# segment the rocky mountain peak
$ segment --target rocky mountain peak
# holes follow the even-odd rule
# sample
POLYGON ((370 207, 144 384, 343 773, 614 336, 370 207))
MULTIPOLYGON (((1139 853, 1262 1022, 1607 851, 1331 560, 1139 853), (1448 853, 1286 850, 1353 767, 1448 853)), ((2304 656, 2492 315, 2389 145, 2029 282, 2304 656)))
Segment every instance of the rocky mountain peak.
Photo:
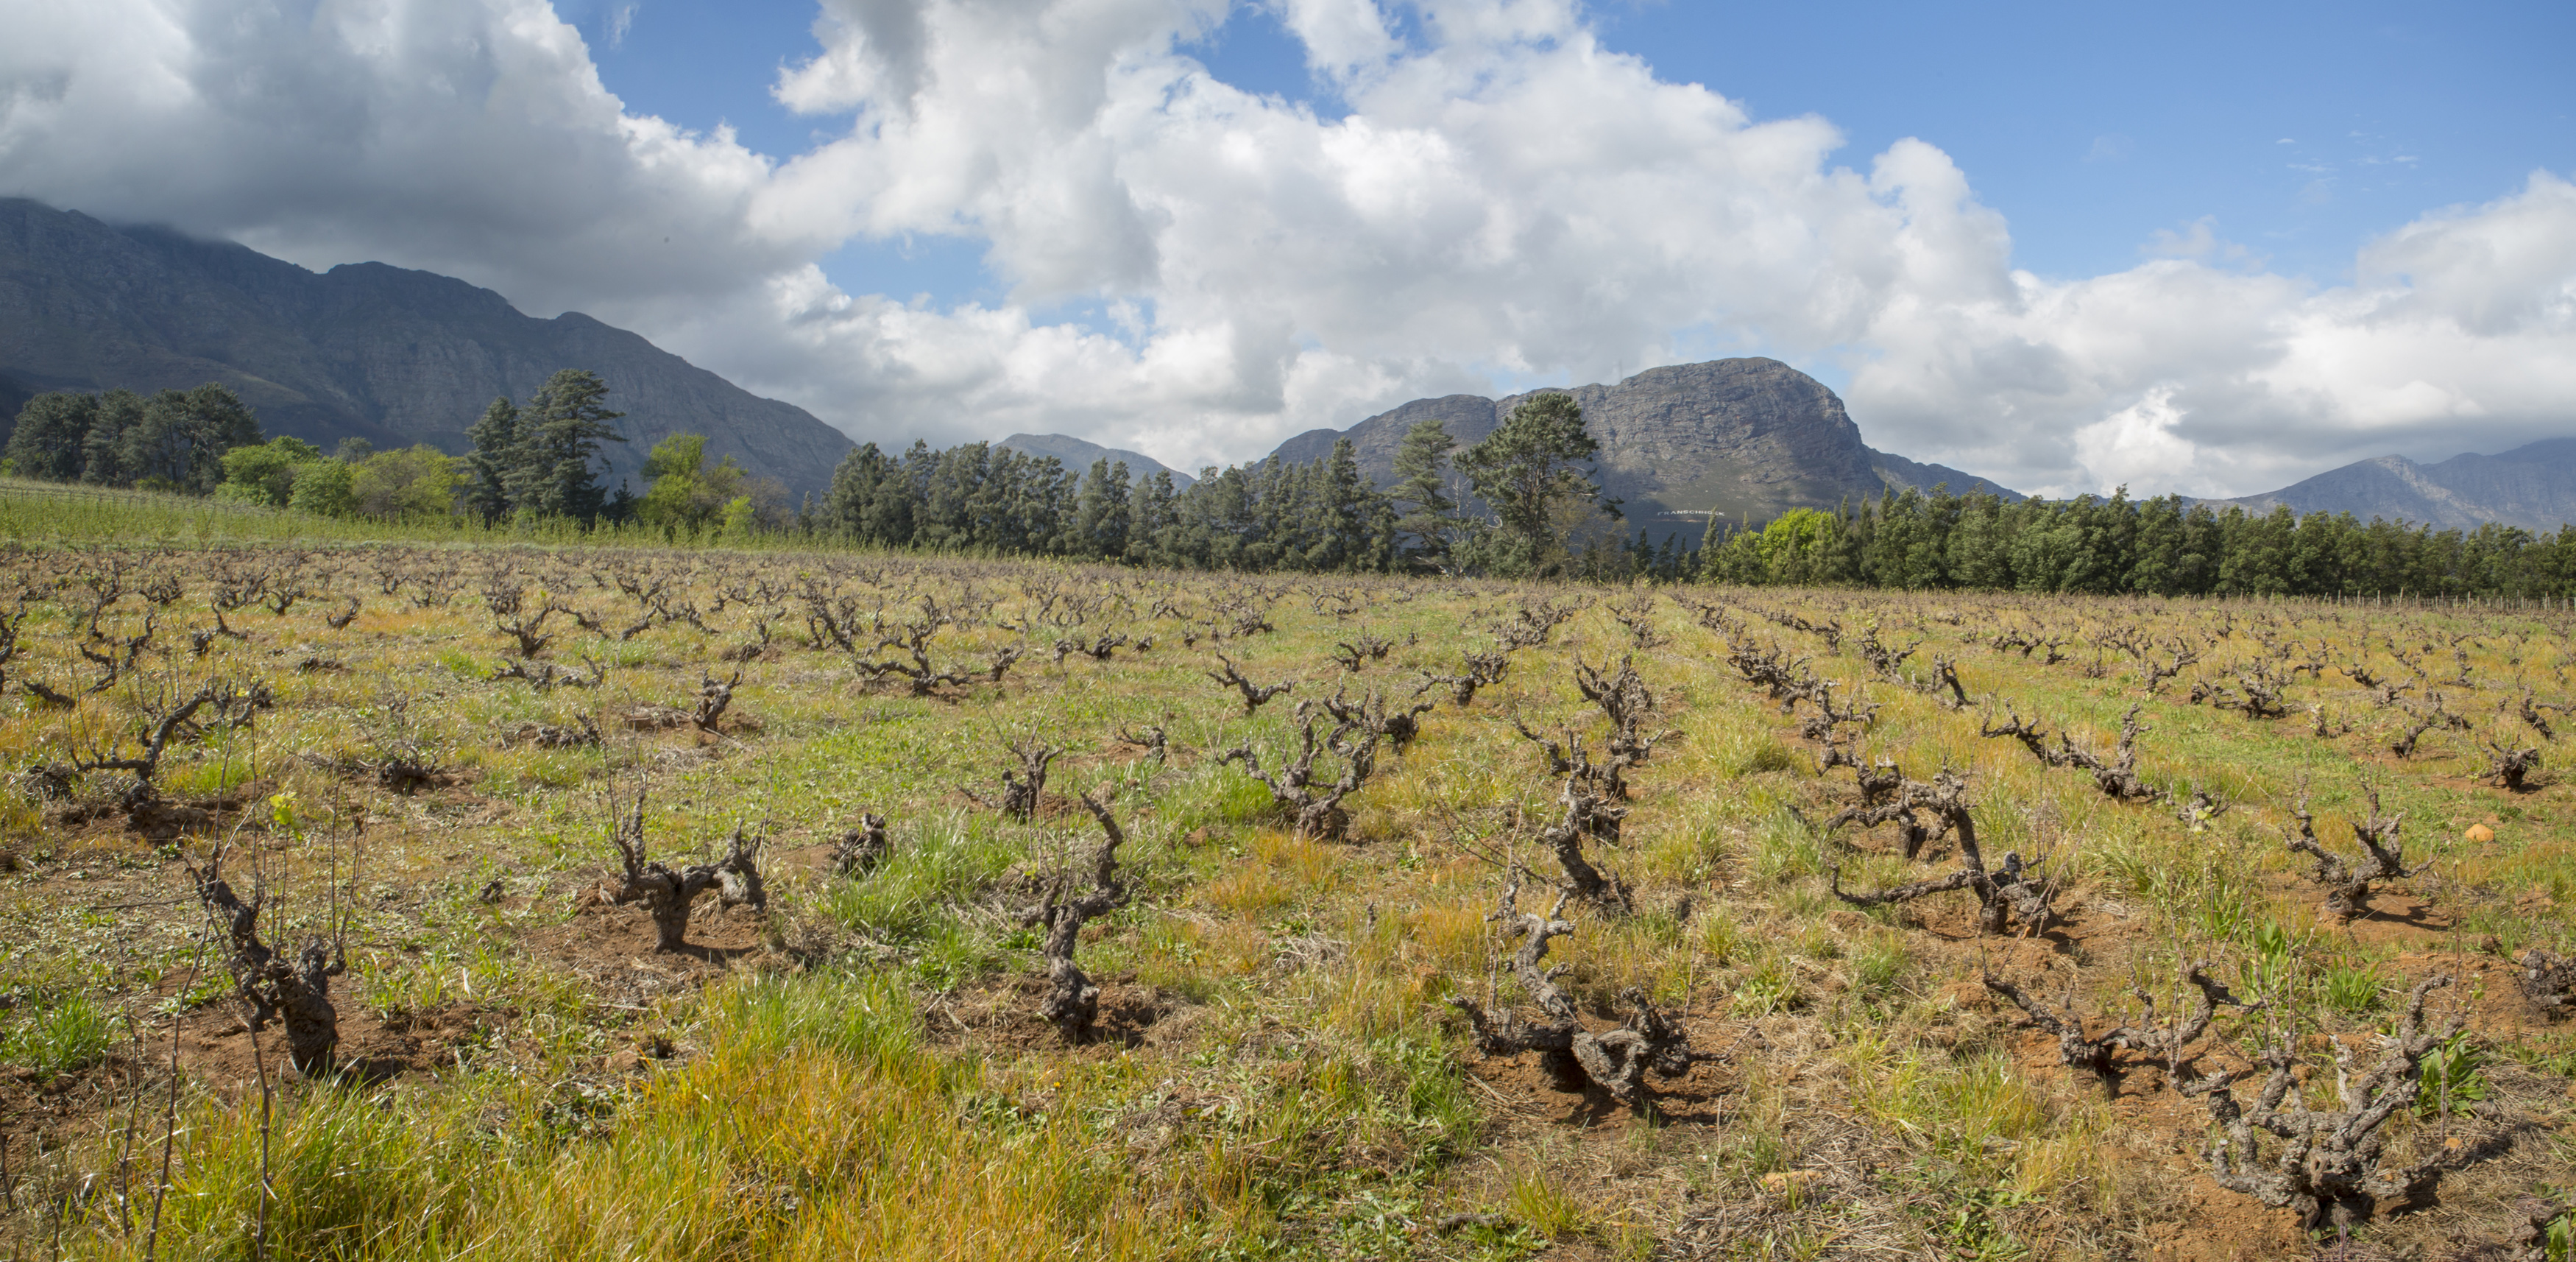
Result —
MULTIPOLYGON (((1612 384, 1591 384, 1568 390, 1582 407, 1587 429, 1602 448, 1596 464, 1608 492, 1625 500, 1630 526, 1694 536, 1706 524, 1755 524, 1802 506, 1825 509, 1908 486, 1926 490, 1944 482, 1956 493, 1980 483, 2011 500, 2023 497, 1956 469, 1921 464, 1869 448, 1837 395, 1820 381, 1776 359, 1752 357, 1653 367, 1612 384)), ((1407 430, 1423 419, 1439 420, 1462 447, 1488 436, 1526 394, 1491 399, 1466 394, 1414 400, 1343 431, 1314 430, 1288 440, 1274 454, 1300 464, 1325 457, 1337 439, 1349 437, 1364 471, 1382 486, 1392 482, 1393 456, 1407 430)))

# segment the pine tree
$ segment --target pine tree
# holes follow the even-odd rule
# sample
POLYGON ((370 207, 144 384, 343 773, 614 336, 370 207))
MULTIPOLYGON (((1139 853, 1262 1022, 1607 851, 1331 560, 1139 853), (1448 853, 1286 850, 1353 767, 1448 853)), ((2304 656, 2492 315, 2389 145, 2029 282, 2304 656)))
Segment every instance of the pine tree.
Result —
POLYGON ((862 541, 870 541, 867 533, 868 513, 880 486, 890 474, 893 462, 883 455, 875 443, 869 442, 852 449, 837 466, 825 498, 821 517, 822 527, 828 531, 862 541))
POLYGON ((1459 453, 1454 463, 1497 517, 1499 535, 1485 560, 1496 571, 1510 576, 1540 572, 1564 549, 1554 533, 1558 510, 1593 503, 1615 520, 1619 518, 1618 500, 1606 496, 1581 464, 1597 455, 1598 445, 1584 430, 1580 405, 1569 395, 1549 391, 1524 400, 1492 435, 1459 453))
POLYGON ((261 442, 258 420, 232 391, 216 382, 189 391, 165 390, 157 392, 119 436, 122 478, 194 494, 209 494, 223 479, 221 456, 234 448, 261 442))
POLYGON ((1094 461, 1082 485, 1075 516, 1074 545, 1078 554, 1088 559, 1119 560, 1126 555, 1132 523, 1131 477, 1123 460, 1113 466, 1105 457, 1094 461))
POLYGON ((1388 495, 1397 516, 1394 527, 1411 541, 1404 554, 1413 563, 1427 567, 1441 567, 1467 524, 1447 492, 1448 479, 1442 468, 1457 443, 1437 419, 1424 419, 1409 429, 1396 454, 1393 467, 1397 482, 1388 495))
POLYGON ((1368 502, 1376 496, 1359 470, 1353 443, 1346 437, 1337 439, 1329 455, 1311 475, 1310 538, 1307 545, 1309 568, 1321 571, 1346 571, 1367 568, 1369 539, 1368 502))
POLYGON ((466 433, 472 448, 465 458, 468 473, 461 501, 467 514, 487 521, 507 516, 516 505, 509 488, 510 473, 521 461, 519 412, 514 402, 505 396, 495 398, 483 415, 466 433))
POLYGON ((606 494, 591 466, 601 441, 627 441, 609 422, 625 414, 607 409, 601 401, 610 389, 588 370, 566 369, 559 371, 533 396, 517 418, 519 460, 503 478, 514 509, 544 516, 593 521, 600 513, 606 494))
POLYGON ((1133 500, 1125 561, 1140 565, 1176 565, 1186 563, 1172 553, 1177 523, 1175 488, 1171 471, 1163 468, 1156 473, 1133 500))
POLYGON ((100 396, 98 409, 83 439, 81 471, 81 480, 86 483, 111 486, 130 486, 134 476, 125 462, 125 433, 140 425, 145 404, 140 396, 129 390, 115 389, 100 396))
POLYGON ((7 444, 6 455, 17 476, 57 482, 77 481, 82 476, 86 438, 101 409, 97 396, 70 390, 35 395, 22 407, 7 444))

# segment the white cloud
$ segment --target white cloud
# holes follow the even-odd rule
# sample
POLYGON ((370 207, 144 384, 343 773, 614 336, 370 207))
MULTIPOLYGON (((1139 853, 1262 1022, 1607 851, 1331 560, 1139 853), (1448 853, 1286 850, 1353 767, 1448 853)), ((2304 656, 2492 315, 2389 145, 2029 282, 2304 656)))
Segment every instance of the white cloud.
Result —
POLYGON ((2031 485, 2071 492, 2126 482, 2138 488, 2257 492, 2351 460, 2397 451, 2438 458, 2467 450, 2492 451, 2576 430, 2576 184, 2539 173, 2519 192, 2484 206, 2431 214, 2362 250, 2356 284, 2322 289, 2268 274, 2220 271, 2189 260, 2159 260, 2124 273, 2060 284, 2022 276, 2018 303, 1957 304, 1943 326, 1912 319, 1873 338, 1885 350, 1851 379, 1853 414, 1924 435, 1960 454, 1961 467, 2026 471, 2031 485), (1965 355, 2018 345, 2061 372, 2045 377, 2018 370, 2022 360, 1965 355), (1958 418, 2009 417, 1985 432, 1958 418))
POLYGON ((45 92, 0 91, 0 188, 107 218, 153 220, 234 238, 309 265, 376 257, 453 273, 504 290, 523 305, 543 309, 738 284, 741 276, 795 265, 831 243, 749 228, 747 210, 770 181, 770 164, 724 137, 690 136, 655 118, 630 118, 601 86, 580 37, 539 0, 473 3, 335 1, 283 6, 173 0, 90 4, 10 4, 0 45, 0 85, 51 85, 45 92))
POLYGON ((2039 490, 2258 491, 2361 455, 2497 448, 2570 429, 2576 396, 2576 189, 2545 172, 2494 204, 2436 212, 2360 252, 2353 284, 2328 288, 2270 274, 2205 220, 2147 243, 2151 261, 2111 276, 2049 281, 2012 269, 2009 229, 1939 148, 1902 140, 1855 170, 1833 162, 1843 137, 1819 117, 1754 122, 1725 97, 1599 47, 1574 0, 1415 0, 1401 16, 1374 0, 1266 0, 1350 113, 1334 119, 1216 82, 1185 51, 1227 15, 1227 0, 827 0, 815 28, 823 54, 779 75, 778 100, 847 127, 807 153, 769 157, 628 113, 602 86, 577 35, 538 0, 328 0, 291 12, 203 0, 105 0, 11 14, 0 50, 0 192, 230 236, 311 265, 370 257, 463 275, 541 313, 577 306, 881 441, 1061 430, 1179 460, 1254 457, 1297 430, 1349 422, 1412 397, 1524 380, 1599 380, 1721 342, 1848 374, 1851 411, 1873 444, 2039 490), (845 242, 928 235, 977 242, 1008 297, 946 310, 833 289, 813 263, 845 242), (1096 324, 1048 322, 1038 311, 1099 310, 1096 324))

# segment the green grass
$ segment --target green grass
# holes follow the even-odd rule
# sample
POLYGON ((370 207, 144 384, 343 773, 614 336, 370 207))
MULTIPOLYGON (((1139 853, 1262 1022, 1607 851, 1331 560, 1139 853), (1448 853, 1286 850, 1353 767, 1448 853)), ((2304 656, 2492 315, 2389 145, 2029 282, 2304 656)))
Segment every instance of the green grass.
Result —
MULTIPOLYGON (((16 772, 141 724, 154 697, 215 674, 268 681, 280 704, 230 736, 175 741, 160 782, 172 796, 293 794, 302 834, 265 819, 223 833, 278 900, 263 923, 291 942, 323 923, 335 856, 359 855, 344 1018, 472 1021, 435 1067, 369 1085, 291 1084, 268 1133, 270 1256, 1005 1257, 1521 1257, 1555 1238, 1630 1257, 1708 1206, 1793 1201, 1818 1153, 1875 1170, 1848 1202, 1799 1201, 1718 1250, 2098 1256, 2160 1227, 2201 1130, 2106 1112, 2099 1091, 1973 983, 1979 967, 2073 979, 2088 1022, 2135 1020, 2139 985, 2169 1014, 2196 997, 2177 978, 2195 960, 2274 1009, 2219 1018, 2203 1066, 2242 1056, 2274 1016, 2299 1034, 2366 1035, 2411 982, 2474 933, 2565 950, 2576 818, 2558 787, 2512 798, 2470 782, 2447 734, 2402 766, 2370 744, 2187 704, 2187 678, 2147 704, 2141 768, 2156 783, 2209 786, 2234 804, 2205 832, 1977 733, 1987 696, 2102 750, 2142 691, 2125 663, 2090 677, 2091 641, 2121 627, 2206 641, 2216 671, 2268 621, 2372 654, 2485 616, 2307 606, 1695 591, 1692 599, 1786 606, 1954 657, 1981 705, 1953 712, 1803 635, 1755 624, 1879 712, 1858 747, 1916 777, 1964 773, 1987 853, 2044 859, 2075 919, 2054 938, 1998 941, 1965 932, 1966 893, 1864 913, 1832 897, 1954 870, 1949 841, 1908 862, 1883 831, 1819 828, 1854 797, 1685 609, 1657 606, 1666 645, 1636 654, 1674 732, 1632 773, 1621 842, 1592 854, 1636 888, 1627 914, 1573 904, 1550 956, 1593 1029, 1617 1025, 1632 987, 1691 1024, 1699 1051, 1725 1051, 1647 1119, 1618 1125, 1476 1053, 1449 999, 1485 996, 1509 947, 1487 919, 1514 863, 1525 909, 1548 900, 1555 860, 1535 840, 1563 788, 1510 723, 1604 735, 1571 670, 1634 648, 1606 609, 1583 612, 1463 710, 1445 703, 1357 795, 1348 842, 1291 838, 1268 790, 1215 755, 1248 742, 1272 765, 1294 740, 1295 705, 1340 688, 1400 697, 1538 594, 1494 585, 1168 575, 856 554, 638 549, 628 537, 292 535, 311 549, 154 552, 148 544, 310 527, 152 500, 104 500, 55 515, 183 584, 136 676, 66 712, 0 697, 0 761, 16 772), (697 858, 739 824, 769 836, 770 917, 691 927, 757 945, 736 958, 616 957, 586 937, 632 913, 578 908, 607 859, 604 790, 643 778, 654 855, 697 858), (1039 941, 1017 914, 1100 843, 1079 809, 1008 823, 958 793, 993 790, 1016 738, 1061 746, 1049 794, 1106 793, 1127 830, 1124 907, 1090 923, 1078 950, 1116 1016, 1099 1040, 1070 1046, 1026 1009, 1039 941), (2406 816, 2408 857, 2440 864, 2402 892, 2461 915, 2459 934, 2328 922, 2279 834, 2304 779, 2321 836, 2343 850, 2365 780, 2406 816), (857 681, 844 654, 801 647, 797 586, 810 576, 899 619, 931 593, 962 619, 933 640, 940 663, 1030 645, 1005 683, 927 699, 857 681), (634 611, 615 575, 665 575, 708 619, 614 639, 567 631, 548 658, 610 662, 605 686, 547 691, 489 677, 504 648, 477 593, 499 566, 616 627, 634 611), (281 618, 253 606, 199 659, 189 646, 219 568, 290 565, 366 608, 339 630, 318 593, 281 618), (1157 601, 1203 613, 1225 599, 1261 602, 1279 630, 1221 644, 1249 677, 1297 686, 1251 718, 1202 676, 1216 645, 1157 601), (734 725, 722 736, 628 730, 627 711, 689 700, 740 666, 734 725), (453 783, 405 798, 331 768, 405 741, 431 752, 453 783), (868 874, 831 874, 827 845, 864 810, 892 819, 892 853, 868 874), (373 567, 458 564, 447 607, 377 595, 373 567), (2042 622, 2081 650, 2056 668, 1983 646, 1994 626, 2042 622), (508 742, 517 724, 588 719, 610 735, 604 748, 546 752, 508 742), (1051 661, 1056 637, 1155 634, 1150 654, 1051 661), (1354 675, 1328 657, 1363 627, 1403 646, 1354 675), (768 656, 719 663, 758 615, 777 623, 768 656), (1097 600, 1076 626, 1036 618, 1047 597, 1097 600), (1160 763, 1114 738, 1152 725, 1170 738, 1160 763), (1503 1216, 1445 1235, 1433 1225, 1458 1210, 1503 1216), (2460 840, 2493 816, 2494 843, 2460 840)), ((28 871, 0 876, 6 1057, 91 1089, 124 1009, 158 1014, 194 947, 183 872, 112 819, 72 823, 18 780, 0 822, 28 871)), ((242 1256, 259 1217, 257 1108, 191 1095, 159 1255, 242 1256)), ((2564 1074, 2565 1041, 2478 1032, 2428 1065, 2455 1102, 2527 1083, 2501 1060, 2564 1074)), ((82 686, 85 605, 36 600, 12 672, 82 686)), ((2475 659, 2481 675, 2567 689, 2542 659, 2564 620, 2498 615, 2475 659)), ((81 584, 101 556, 41 546, 15 557, 23 585, 81 584)), ((112 1166, 114 1142, 57 1149, 27 1187, 63 1189, 112 1166)), ((99 1205, 69 1231, 90 1254, 140 1254, 138 1229, 99 1205)), ((2367 698, 2304 677, 2293 692, 2365 715, 2367 698)), ((25 1212, 0 1221, 12 1248, 46 1225, 25 1212)), ((144 602, 128 595, 105 621, 139 628, 144 602)), ((2393 1249, 2414 1239, 2402 1220, 2370 1229, 2393 1249)))
POLYGON ((52 1004, 16 1017, 0 1040, 0 1060, 22 1066, 44 1079, 98 1062, 127 1035, 121 1018, 86 994, 73 993, 52 1004))

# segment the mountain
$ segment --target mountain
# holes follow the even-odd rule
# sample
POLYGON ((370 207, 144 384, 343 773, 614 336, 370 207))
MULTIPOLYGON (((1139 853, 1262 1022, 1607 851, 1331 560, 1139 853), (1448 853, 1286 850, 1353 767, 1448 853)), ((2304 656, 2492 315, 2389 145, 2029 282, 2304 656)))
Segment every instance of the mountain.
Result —
POLYGON ((124 387, 144 392, 222 382, 253 408, 270 434, 292 434, 328 448, 342 437, 362 437, 382 448, 427 443, 454 454, 468 449, 464 432, 497 395, 524 401, 559 368, 588 368, 606 381, 629 443, 607 444, 608 484, 633 479, 654 442, 677 432, 705 433, 710 460, 729 455, 755 474, 776 478, 794 495, 823 491, 851 439, 798 407, 755 396, 629 333, 575 312, 542 320, 519 313, 500 295, 445 276, 373 263, 340 265, 320 275, 238 245, 192 239, 165 229, 115 226, 25 199, 0 199, 0 430, 36 392, 124 387))
POLYGON ((1013 435, 994 445, 1035 457, 1055 456, 1067 469, 1084 474, 1095 461, 1106 459, 1113 465, 1124 461, 1133 481, 1148 481, 1157 473, 1170 472, 1175 490, 1188 488, 1197 480, 1192 476, 1169 468, 1147 456, 1129 450, 1105 448, 1083 440, 1059 434, 1035 435, 1022 433, 1013 435))
MULTIPOLYGON (((1611 385, 1587 385, 1568 391, 1582 407, 1587 430, 1601 447, 1596 466, 1607 492, 1624 500, 1629 524, 1655 530, 1678 525, 1693 534, 1701 523, 1757 524, 1796 507, 1831 509, 1844 502, 1911 487, 1926 490, 1945 482, 1954 493, 1979 485, 2010 501, 2026 498, 1973 475, 1867 448, 1839 398, 1820 382, 1774 359, 1743 358, 1652 368, 1611 385)), ((1352 440, 1362 471, 1382 486, 1392 482, 1393 457, 1406 431, 1423 419, 1438 419, 1463 448, 1491 434, 1526 394, 1498 399, 1455 395, 1412 401, 1343 431, 1313 430, 1290 439, 1273 454, 1298 464, 1325 458, 1340 437, 1352 440)))
POLYGON ((2464 454, 2427 466, 2395 454, 2357 462, 2266 494, 2206 502, 2214 506, 2239 505, 2258 513, 2285 504, 2298 514, 2348 512, 2364 522, 2374 517, 2469 530, 2490 521, 2540 532, 2554 532, 2576 520, 2576 437, 2538 441, 2497 455, 2464 454))

